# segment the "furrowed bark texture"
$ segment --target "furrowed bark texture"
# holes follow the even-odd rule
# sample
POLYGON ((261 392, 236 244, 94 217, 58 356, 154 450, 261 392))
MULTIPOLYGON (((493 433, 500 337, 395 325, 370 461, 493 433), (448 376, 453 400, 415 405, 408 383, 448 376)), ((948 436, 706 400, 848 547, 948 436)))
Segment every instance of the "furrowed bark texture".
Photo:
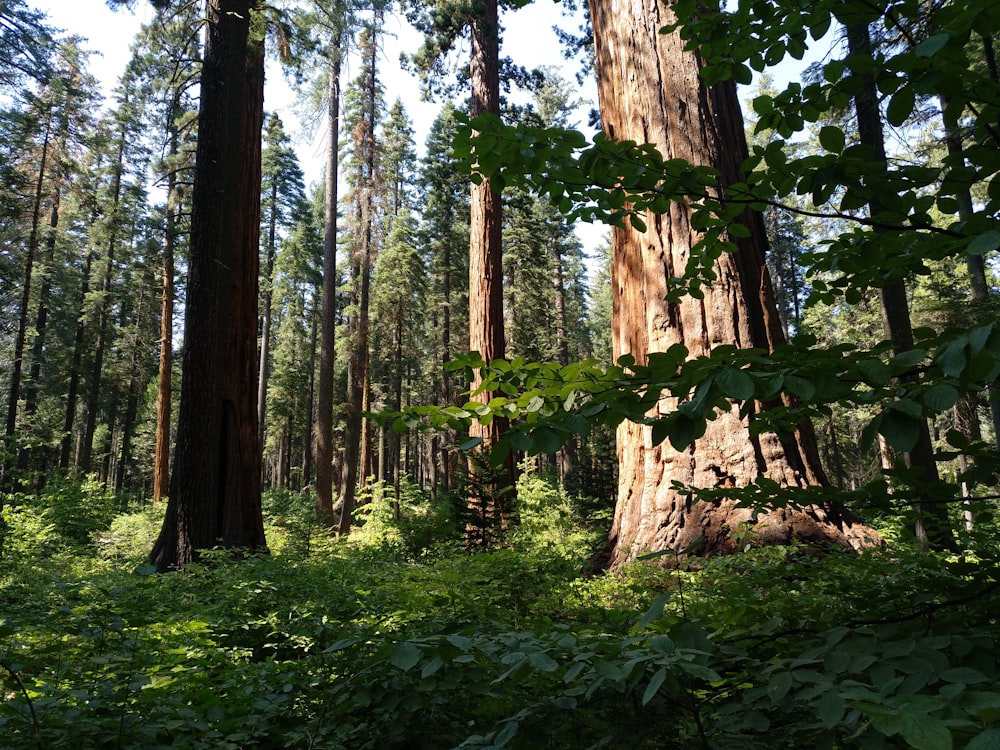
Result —
POLYGON ((195 182, 192 197, 191 244, 180 405, 174 467, 165 521, 149 560, 160 572, 180 567, 196 559, 200 551, 217 546, 246 549, 265 548, 260 495, 260 451, 256 409, 256 351, 260 162, 260 135, 263 101, 263 49, 249 38, 249 12, 258 0, 210 0, 208 4, 208 34, 204 59, 195 182))
MULTIPOLYGON (((502 224, 502 202, 500 193, 485 179, 481 184, 471 186, 469 274, 469 349, 480 353, 487 363, 506 356, 503 316, 502 224)), ((473 486, 468 497, 469 522, 466 529, 468 546, 488 546, 496 530, 505 528, 509 524, 513 504, 514 470, 513 461, 509 460, 499 472, 485 472, 485 457, 472 457, 468 465, 473 486)), ((489 111, 498 115, 500 110, 498 63, 499 55, 499 26, 496 0, 484 0, 479 15, 472 24, 472 46, 470 73, 472 93, 470 111, 472 118, 489 111)), ((482 439, 482 449, 486 450, 495 443, 505 426, 504 419, 495 419, 487 426, 474 421, 469 428, 469 437, 482 439)), ((493 394, 485 393, 476 398, 487 403, 493 394)), ((478 376, 471 386, 478 387, 478 376)))
MULTIPOLYGON (((838 509, 779 510, 753 518, 751 509, 736 509, 735 501, 695 502, 671 486, 674 481, 701 488, 743 487, 762 475, 792 488, 825 482, 810 425, 804 425, 797 435, 784 439, 772 434, 751 437, 748 419, 741 419, 736 405, 708 425, 705 435, 682 452, 665 443, 653 446, 650 427, 625 422, 618 431, 619 497, 607 548, 599 564, 618 565, 648 551, 689 549, 700 555, 736 551, 741 524, 749 524, 759 542, 779 544, 799 539, 851 548, 873 543, 879 537, 838 509)), ((590 0, 603 128, 610 138, 654 144, 664 156, 719 168, 723 185, 737 180, 747 151, 735 86, 729 82, 706 89, 699 80, 700 56, 687 50, 678 35, 658 33, 673 17, 667 4, 637 0, 590 0)), ((689 296, 679 303, 666 303, 667 278, 682 276, 693 245, 699 238, 684 207, 674 203, 668 214, 646 216, 647 231, 617 226, 613 231, 613 356, 631 353, 641 364, 649 354, 681 342, 694 358, 721 344, 772 348, 784 339, 764 261, 766 241, 760 214, 743 218, 753 236, 737 242, 741 251, 723 256, 716 264, 717 280, 707 287, 702 301, 689 296)), ((672 399, 663 399, 656 409, 665 414, 676 406, 672 399)))

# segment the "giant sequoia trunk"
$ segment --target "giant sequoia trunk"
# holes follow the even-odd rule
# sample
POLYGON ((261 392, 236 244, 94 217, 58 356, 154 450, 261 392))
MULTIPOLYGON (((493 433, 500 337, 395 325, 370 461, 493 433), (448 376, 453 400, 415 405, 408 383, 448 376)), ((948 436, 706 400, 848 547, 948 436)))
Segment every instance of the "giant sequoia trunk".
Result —
MULTIPOLYGON (((796 538, 846 547, 863 545, 878 536, 840 512, 815 507, 800 511, 780 510, 756 516, 727 499, 696 503, 672 486, 673 481, 701 488, 742 487, 763 476, 795 488, 824 481, 811 429, 806 424, 796 436, 750 435, 748 420, 740 418, 737 406, 708 423, 706 434, 682 452, 665 443, 653 446, 649 427, 625 422, 618 431, 619 495, 606 554, 608 564, 619 564, 647 551, 694 549, 700 555, 736 550, 736 534, 744 524, 763 543, 784 543, 796 538)), ((667 4, 634 0, 590 0, 603 128, 610 138, 653 144, 664 156, 718 168, 723 185, 736 180, 747 151, 734 83, 723 83, 706 90, 699 80, 700 55, 686 50, 678 35, 658 33, 673 18, 667 4)), ((765 233, 759 214, 743 217, 752 237, 738 241, 740 252, 724 255, 715 265, 716 278, 701 300, 688 297, 676 305, 665 302, 668 278, 682 275, 693 245, 699 238, 684 207, 675 203, 668 214, 646 216, 647 231, 622 226, 613 229, 613 356, 631 353, 640 362, 678 342, 686 346, 694 358, 721 344, 772 348, 784 339, 764 261, 765 233)), ((656 409, 665 413, 675 406, 671 399, 663 399, 656 409)))
POLYGON ((263 43, 250 39, 250 9, 258 7, 258 0, 208 0, 207 39, 202 73, 198 147, 192 202, 190 262, 186 309, 181 398, 173 474, 165 520, 149 560, 161 571, 179 567, 197 558, 199 551, 217 546, 248 549, 265 547, 260 494, 260 449, 256 410, 256 345, 260 195, 260 147, 263 104, 263 43))

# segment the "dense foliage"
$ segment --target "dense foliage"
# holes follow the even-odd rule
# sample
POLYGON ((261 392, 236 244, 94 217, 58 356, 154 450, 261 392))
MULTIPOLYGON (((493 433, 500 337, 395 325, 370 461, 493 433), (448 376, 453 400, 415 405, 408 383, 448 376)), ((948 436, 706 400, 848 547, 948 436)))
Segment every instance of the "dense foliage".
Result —
POLYGON ((993 748, 1000 737, 1000 701, 997 642, 996 528, 990 525, 963 559, 932 556, 903 547, 857 556, 838 553, 823 557, 799 548, 749 549, 743 556, 708 560, 695 569, 663 569, 646 560, 614 574, 580 579, 578 572, 600 532, 581 511, 587 506, 533 472, 520 482, 522 524, 503 549, 472 555, 463 553, 453 505, 406 485, 397 521, 387 492, 372 486, 355 535, 339 542, 317 524, 307 498, 281 491, 268 496, 270 554, 236 561, 221 552, 172 576, 151 575, 143 560, 160 521, 153 507, 116 515, 96 485, 52 487, 40 501, 19 505, 9 514, 12 549, 0 586, 5 612, 0 624, 1 720, 5 748, 323 748, 838 747, 993 748), (73 512, 83 503, 89 521, 73 512))

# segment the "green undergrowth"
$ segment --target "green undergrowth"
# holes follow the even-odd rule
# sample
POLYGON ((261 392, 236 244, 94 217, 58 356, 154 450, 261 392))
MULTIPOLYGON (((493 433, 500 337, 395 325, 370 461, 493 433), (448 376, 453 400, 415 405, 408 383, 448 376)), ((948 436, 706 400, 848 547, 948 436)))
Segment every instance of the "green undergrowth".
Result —
POLYGON ((615 573, 589 577, 579 574, 600 539, 599 522, 580 513, 595 504, 571 497, 536 475, 521 480, 521 525, 494 551, 468 555, 461 547, 458 503, 429 499, 404 481, 398 500, 392 488, 369 487, 352 537, 340 541, 314 522, 310 497, 275 492, 266 499, 270 553, 237 560, 217 551, 179 574, 152 575, 142 560, 159 527, 160 512, 152 507, 114 516, 83 540, 72 514, 50 510, 58 499, 32 506, 25 500, 9 515, 9 542, 0 583, 0 745, 4 748, 373 748, 973 748, 1000 748, 1000 672, 998 661, 1000 594, 993 532, 969 541, 965 556, 941 557, 899 546, 862 556, 774 547, 702 562, 696 569, 670 570, 642 561, 615 573))

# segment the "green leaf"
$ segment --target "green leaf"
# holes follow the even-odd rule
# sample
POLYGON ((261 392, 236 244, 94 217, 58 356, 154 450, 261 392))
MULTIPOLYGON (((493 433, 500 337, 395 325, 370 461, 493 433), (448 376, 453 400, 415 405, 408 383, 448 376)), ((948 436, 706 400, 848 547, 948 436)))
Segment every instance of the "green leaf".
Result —
POLYGON ((702 419, 696 419, 682 413, 677 413, 669 426, 669 441, 676 451, 683 451, 694 441, 704 435, 706 428, 706 421, 702 419))
MULTIPOLYGON (((672 593, 668 592, 659 596, 644 614, 637 624, 637 628, 641 630, 654 620, 659 618, 662 614, 665 606, 672 597, 672 593)), ((638 559, 648 559, 649 556, 645 555, 638 559)), ((670 551, 665 552, 670 553, 670 551)))
POLYGON ((825 126, 820 129, 819 137, 820 145, 829 152, 835 153, 839 153, 843 151, 846 141, 844 131, 838 127, 832 126, 825 126))
POLYGON ((562 446, 563 441, 560 435, 555 431, 546 427, 540 427, 532 433, 535 450, 541 454, 550 455, 558 452, 562 446))
POLYGON ((905 712, 900 733, 905 741, 916 750, 951 750, 953 746, 951 734, 946 725, 939 719, 925 713, 905 712))
POLYGON ((754 381, 746 372, 728 366, 721 369, 716 376, 716 382, 723 393, 730 398, 743 401, 752 398, 754 391, 754 381))
POLYGON ((811 400, 815 396, 816 388, 810 380, 794 375, 787 375, 784 380, 786 390, 791 393, 807 401, 811 400))
POLYGON ((519 722, 515 720, 511 720, 506 723, 502 729, 493 740, 491 747, 497 748, 501 748, 507 745, 510 741, 517 733, 519 729, 519 722))
POLYGON ((952 377, 959 377, 964 370, 967 364, 967 359, 965 351, 965 346, 967 342, 967 337, 959 337, 948 342, 937 350, 935 354, 935 359, 945 374, 952 377))
POLYGON ((1000 245, 1000 231, 992 230, 973 238, 967 247, 966 252, 971 255, 980 256, 997 249, 1000 245))
POLYGON ((908 85, 904 85, 891 97, 886 112, 886 117, 889 123, 897 127, 903 125, 911 114, 915 104, 915 95, 912 87, 908 85))
POLYGON ((857 366, 863 377, 870 383, 877 386, 889 384, 892 376, 890 369, 885 363, 878 359, 868 359, 859 361, 857 366))
POLYGON ((990 728, 978 735, 966 746, 966 750, 1000 750, 1000 729, 994 728, 990 728))
POLYGON ((471 437, 464 440, 460 445, 460 449, 463 451, 468 451, 482 444, 484 438, 480 437, 471 437))
POLYGON ((773 676, 768 684, 767 691, 768 695, 772 701, 776 702, 782 699, 788 692, 792 684, 793 680, 792 674, 786 670, 773 676))
POLYGON ((942 49, 950 39, 949 33, 939 33, 921 41, 913 50, 920 57, 927 58, 932 56, 942 49))
POLYGON ((969 667, 960 667, 947 670, 940 675, 941 679, 948 682, 960 683, 971 685, 988 682, 988 678, 982 673, 969 667))
POLYGON ((960 396, 959 391, 951 385, 945 384, 939 384, 929 388, 924 392, 922 400, 925 405, 930 409, 936 412, 944 412, 953 407, 957 402, 960 396))
POLYGON ((882 418, 879 427, 879 433, 883 435, 891 446, 898 451, 908 452, 915 446, 920 432, 920 420, 894 409, 887 409, 882 414, 882 418))
POLYGON ((893 366, 904 371, 916 366, 920 364, 926 356, 926 350, 918 348, 903 352, 893 357, 892 362, 893 366))
POLYGON ((656 694, 666 678, 667 674, 666 667, 661 667, 652 677, 644 692, 642 699, 642 705, 644 706, 648 704, 656 694))
POLYGON ((835 689, 830 689, 824 693, 817 706, 817 714, 820 721, 824 728, 831 729, 839 723, 845 711, 845 701, 835 689))
POLYGON ((421 656, 419 648, 411 642, 402 642, 395 645, 390 654, 389 660, 391 664, 404 671, 408 671, 414 667, 419 661, 421 656))

